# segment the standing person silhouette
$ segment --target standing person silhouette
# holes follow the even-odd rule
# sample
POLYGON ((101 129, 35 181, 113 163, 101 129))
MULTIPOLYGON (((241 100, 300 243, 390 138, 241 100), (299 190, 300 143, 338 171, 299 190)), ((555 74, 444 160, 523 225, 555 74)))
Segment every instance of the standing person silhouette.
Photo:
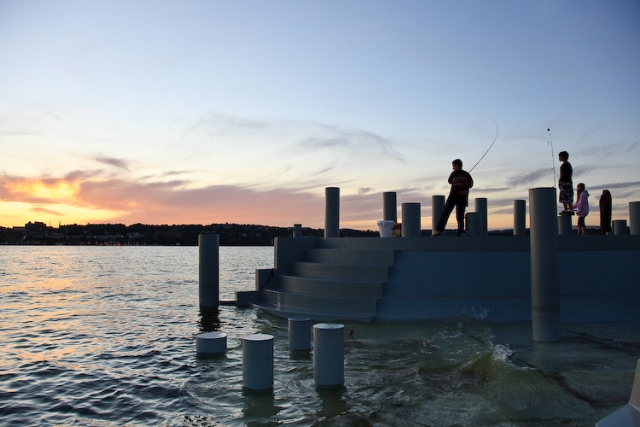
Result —
POLYGON ((449 176, 448 181, 451 186, 450 192, 445 204, 444 208, 439 221, 432 235, 434 237, 440 235, 444 231, 450 215, 454 207, 456 208, 456 217, 458 225, 458 235, 462 236, 466 235, 465 230, 464 218, 466 206, 468 205, 468 201, 469 189, 473 187, 474 182, 470 174, 462 169, 463 164, 460 159, 454 159, 452 163, 453 172, 449 176))
POLYGON ((562 163, 560 167, 560 175, 558 183, 559 189, 559 202, 563 204, 564 211, 560 214, 571 215, 573 214, 572 206, 573 204, 573 189, 572 176, 573 170, 571 165, 568 161, 569 157, 569 153, 566 151, 561 151, 557 156, 562 163))

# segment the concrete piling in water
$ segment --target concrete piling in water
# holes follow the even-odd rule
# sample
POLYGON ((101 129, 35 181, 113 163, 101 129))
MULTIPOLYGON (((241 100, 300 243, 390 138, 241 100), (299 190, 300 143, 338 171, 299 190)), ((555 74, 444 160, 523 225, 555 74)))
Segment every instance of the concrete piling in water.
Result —
POLYGON ((633 235, 640 235, 640 201, 633 202, 629 202, 630 234, 633 235))
POLYGON ((480 226, 480 236, 488 236, 488 202, 487 198, 475 198, 475 210, 478 214, 480 226))
POLYGON ((558 227, 558 234, 561 236, 568 236, 572 235, 572 215, 560 215, 557 217, 558 227))
POLYGON ((274 336, 266 334, 253 334, 242 337, 242 381, 244 389, 254 391, 268 391, 273 389, 274 355, 274 336))
POLYGON ((513 235, 518 236, 522 236, 526 235, 526 200, 514 200, 514 224, 513 235))
POLYGON ((432 198, 432 224, 431 228, 432 234, 436 228, 445 205, 445 196, 441 195, 433 195, 432 198))
POLYGON ((289 352, 298 352, 309 351, 311 348, 311 319, 307 317, 292 317, 288 319, 288 332, 289 352))
POLYGON ((340 324, 321 323, 313 326, 313 354, 314 380, 317 387, 338 387, 344 384, 344 325, 340 324))
POLYGON ((340 188, 334 187, 327 187, 325 190, 325 232, 324 237, 326 238, 339 237, 339 221, 340 199, 340 188))
POLYGON ((611 223, 613 223, 613 234, 616 235, 624 235, 628 234, 627 221, 625 220, 615 220, 611 223))
POLYGON ((466 215, 466 228, 468 236, 472 236, 474 237, 481 236, 482 230, 481 223, 481 219, 480 215, 476 212, 468 212, 466 215))
POLYGON ((201 355, 213 355, 225 353, 227 348, 227 334, 220 332, 205 332, 197 335, 196 338, 196 352, 201 355))
POLYGON ((540 342, 556 342, 561 340, 560 315, 559 266, 556 191, 552 186, 548 188, 529 189, 530 224, 531 291, 533 340, 540 342))
POLYGON ((383 192, 383 220, 388 221, 393 221, 397 224, 397 197, 396 192, 383 192))
POLYGON ((402 237, 419 237, 421 234, 421 207, 420 203, 402 203, 402 237))
POLYGON ((199 305, 202 312, 210 311, 219 307, 219 234, 201 234, 198 236, 199 258, 199 305))

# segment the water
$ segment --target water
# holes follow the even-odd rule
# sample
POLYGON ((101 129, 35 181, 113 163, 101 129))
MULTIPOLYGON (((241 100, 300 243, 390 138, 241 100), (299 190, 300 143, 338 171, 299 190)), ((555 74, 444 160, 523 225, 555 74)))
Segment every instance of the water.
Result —
MULTIPOLYGON (((640 327, 631 323, 563 325, 563 340, 557 344, 532 343, 530 324, 491 325, 465 318, 437 322, 345 324, 345 387, 333 391, 314 388, 312 358, 288 354, 287 322, 256 310, 222 306, 218 318, 203 322, 198 312, 197 247, 72 247, 0 246, 0 343, 0 424, 14 426, 409 426, 590 426, 628 401, 636 362, 640 356, 640 327), (242 392, 241 336, 258 332, 275 336, 274 390, 270 395, 242 392), (195 335, 215 327, 228 334, 228 352, 220 358, 202 358, 195 355, 195 335)), ((254 269, 273 266, 273 247, 220 247, 220 298, 233 298, 233 291, 254 289, 254 269)))

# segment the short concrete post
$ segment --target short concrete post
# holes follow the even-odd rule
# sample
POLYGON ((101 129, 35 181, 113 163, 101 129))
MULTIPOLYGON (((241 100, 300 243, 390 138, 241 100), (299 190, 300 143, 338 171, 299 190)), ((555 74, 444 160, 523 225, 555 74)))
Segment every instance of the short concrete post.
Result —
POLYGON ((557 217, 558 227, 558 232, 560 236, 568 236, 572 235, 572 215, 560 215, 557 217))
POLYGON ((629 202, 630 232, 631 235, 640 235, 640 201, 633 202, 629 202))
POLYGON ((445 196, 441 195, 433 195, 432 198, 432 221, 431 232, 435 231, 436 228, 445 205, 445 196))
POLYGON ((205 332, 197 335, 196 338, 196 353, 203 355, 212 355, 225 353, 227 349, 227 334, 220 332, 205 332))
POLYGON ((402 237, 419 237, 421 234, 421 213, 420 209, 421 207, 420 203, 402 203, 402 237))
POLYGON ((526 200, 514 200, 514 226, 513 235, 518 236, 522 236, 526 235, 526 200))
POLYGON ((302 225, 300 224, 294 224, 293 231, 293 238, 298 238, 302 237, 302 225))
POLYGON ((340 189, 336 187, 327 187, 325 190, 325 232, 324 237, 326 238, 339 237, 339 219, 340 197, 340 189))
POLYGON ((253 334, 242 337, 243 354, 242 369, 243 388, 255 391, 267 391, 273 389, 274 339, 273 335, 263 334, 253 334))
POLYGON ((292 317, 288 319, 288 331, 289 351, 293 352, 304 351, 309 351, 311 348, 311 319, 307 317, 292 317))
POLYGON ((219 234, 198 234, 199 258, 199 303, 201 311, 207 311, 219 307, 219 234))
POLYGON ((393 221, 397 224, 397 197, 396 192, 383 192, 383 220, 389 220, 393 221))
POLYGON ((320 387, 330 387, 339 386, 344 383, 344 325, 340 324, 321 323, 314 325, 314 345, 313 357, 314 379, 316 385, 320 387))
POLYGON ((613 234, 616 235, 624 235, 628 234, 627 221, 625 220, 614 220, 613 223, 613 234))
POLYGON ((529 189, 530 223, 531 292, 532 312, 532 324, 533 340, 541 342, 553 342, 561 340, 560 313, 559 267, 556 192, 556 188, 551 187, 547 188, 529 189))
POLYGON ((475 198, 475 211, 478 213, 480 226, 480 236, 488 236, 488 203, 487 198, 475 198))
POLYGON ((476 212, 468 212, 466 215, 466 219, 467 225, 466 223, 467 234, 474 237, 481 236, 481 231, 482 231, 480 219, 480 215, 476 212))

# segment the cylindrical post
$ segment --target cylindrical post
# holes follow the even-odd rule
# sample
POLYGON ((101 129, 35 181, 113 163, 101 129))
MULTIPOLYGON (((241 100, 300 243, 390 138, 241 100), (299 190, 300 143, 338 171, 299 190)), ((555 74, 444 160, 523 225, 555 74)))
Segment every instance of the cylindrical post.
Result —
POLYGON ((481 236, 481 232, 482 228, 481 229, 480 215, 476 212, 468 212, 466 214, 467 230, 467 234, 474 237, 481 236))
POLYGON ((420 203, 402 203, 402 237, 419 237, 421 234, 421 222, 420 203))
POLYGON ((514 227, 513 234, 517 236, 522 236, 526 235, 526 200, 514 200, 514 227))
POLYGON ((296 351, 309 351, 311 348, 311 319, 307 317, 292 317, 288 319, 288 332, 289 350, 293 352, 296 351))
POLYGON ((560 236, 568 236, 572 235, 572 215, 560 215, 557 217, 558 227, 558 232, 560 236))
POLYGON ((211 355, 225 353, 227 348, 227 334, 220 332, 206 332, 196 335, 196 350, 198 354, 209 354, 211 355))
POLYGON ((314 354, 313 358, 314 380, 317 386, 326 387, 339 386, 344 383, 344 325, 340 324, 321 323, 314 325, 314 354))
POLYGON ((397 199, 396 192, 383 192, 383 220, 389 220, 397 222, 397 199))
POLYGON ((219 234, 198 234, 199 258, 199 303, 201 311, 211 310, 219 307, 219 234))
POLYGON ((487 198, 475 198, 475 211, 479 214, 480 230, 480 236, 488 236, 488 203, 487 198))
POLYGON ((243 356, 242 365, 242 372, 243 388, 256 391, 265 391, 273 389, 274 340, 272 335, 264 334, 253 334, 242 337, 242 352, 243 356))
POLYGON ((640 235, 640 201, 633 202, 629 202, 630 230, 630 235, 640 235))
POLYGON ((530 223, 531 292, 532 312, 532 322, 533 340, 541 342, 553 342, 561 340, 560 316, 559 266, 556 194, 556 188, 551 187, 547 188, 529 189, 530 223))
POLYGON ((432 228, 431 226, 432 233, 436 228, 445 205, 445 195, 433 195, 432 198, 432 228))
POLYGON ((293 236, 294 238, 298 238, 302 237, 302 225, 300 224, 294 224, 293 231, 293 236))
POLYGON ((327 187, 325 190, 325 238, 339 237, 339 218, 340 196, 340 189, 336 187, 327 187))
POLYGON ((624 235, 628 234, 627 224, 627 220, 614 220, 613 223, 613 234, 616 235, 624 235))

